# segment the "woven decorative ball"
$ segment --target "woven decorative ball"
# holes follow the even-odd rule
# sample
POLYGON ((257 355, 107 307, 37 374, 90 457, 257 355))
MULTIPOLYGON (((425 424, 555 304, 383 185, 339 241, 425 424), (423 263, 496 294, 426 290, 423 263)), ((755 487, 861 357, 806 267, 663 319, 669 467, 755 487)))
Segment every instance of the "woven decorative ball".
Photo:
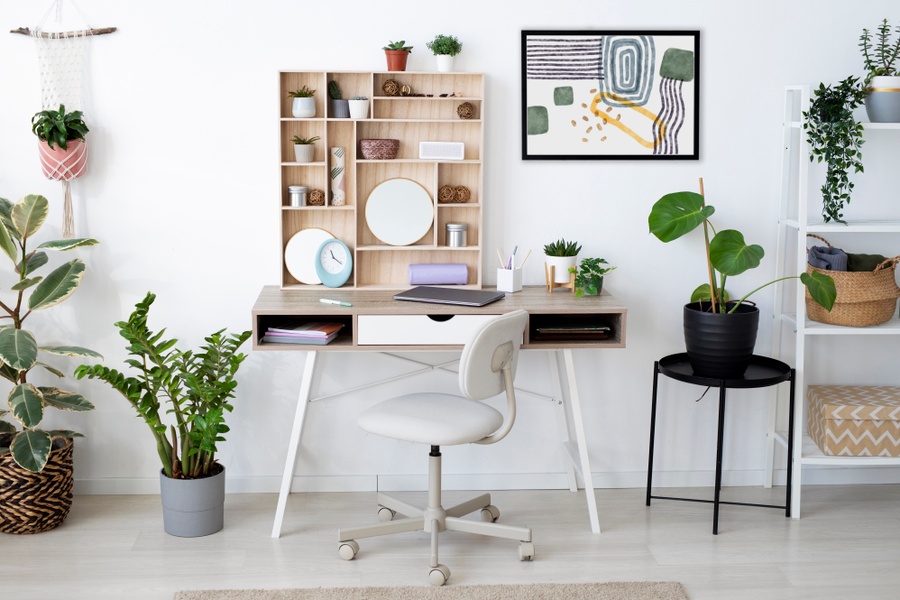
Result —
POLYGON ((465 203, 469 201, 471 197, 470 191, 467 187, 463 186, 457 186, 454 191, 454 202, 459 203, 465 203))
POLYGON ((388 79, 383 84, 382 89, 387 96, 398 96, 400 93, 400 84, 396 81, 392 79, 388 79))
POLYGON ((317 189, 313 189, 308 193, 307 200, 307 204, 313 206, 325 206, 325 195, 323 190, 317 189))
POLYGON ((439 188, 438 197, 438 203, 451 203, 455 201, 455 191, 453 187, 449 185, 444 185, 439 188))
POLYGON ((471 119, 475 117, 475 107, 472 103, 468 102, 464 102, 457 107, 457 112, 458 116, 462 119, 471 119))
POLYGON ((396 158, 399 150, 400 143, 398 139, 362 139, 360 142, 360 148, 363 158, 369 160, 388 160, 396 158))

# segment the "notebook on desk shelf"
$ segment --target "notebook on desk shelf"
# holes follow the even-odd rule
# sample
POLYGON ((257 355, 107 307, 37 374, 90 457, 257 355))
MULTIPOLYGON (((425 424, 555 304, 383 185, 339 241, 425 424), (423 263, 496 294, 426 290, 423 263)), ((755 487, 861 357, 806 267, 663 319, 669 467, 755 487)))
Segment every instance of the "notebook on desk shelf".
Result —
POLYGON ((505 296, 504 292, 489 290, 480 290, 460 288, 449 288, 433 286, 418 286, 392 296, 396 300, 481 307, 499 300, 505 296))
POLYGON ((301 336, 285 334, 267 333, 259 340, 263 343, 284 344, 319 345, 326 345, 338 336, 338 332, 334 332, 324 337, 308 336, 301 336))

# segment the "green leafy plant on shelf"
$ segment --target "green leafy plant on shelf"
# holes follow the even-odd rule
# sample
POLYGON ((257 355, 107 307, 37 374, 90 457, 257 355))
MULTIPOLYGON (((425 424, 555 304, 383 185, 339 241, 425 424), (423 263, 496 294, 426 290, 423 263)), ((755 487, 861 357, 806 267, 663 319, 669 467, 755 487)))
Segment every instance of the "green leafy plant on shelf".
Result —
POLYGON ((389 44, 383 47, 383 50, 406 51, 410 53, 414 46, 406 46, 405 40, 395 41, 390 41, 389 44))
POLYGON ((426 43, 426 47, 433 52, 434 55, 444 55, 455 56, 460 53, 462 49, 462 45, 455 36, 451 36, 439 34, 431 41, 426 43))
POLYGON ((578 267, 569 267, 569 273, 575 273, 575 297, 582 297, 585 295, 598 295, 602 288, 603 279, 604 275, 617 268, 614 266, 603 266, 609 264, 604 258, 583 258, 578 267))
POLYGON ((229 429, 225 422, 226 413, 234 409, 229 399, 235 398, 236 374, 246 355, 238 352, 239 348, 251 335, 250 331, 228 335, 223 328, 206 337, 198 352, 177 349, 177 339, 164 339, 165 329, 154 333, 148 326, 148 312, 156 297, 150 292, 137 305, 128 320, 115 323, 126 344, 130 358, 124 362, 137 376, 129 376, 103 365, 81 365, 74 371, 77 378, 97 379, 105 382, 122 395, 144 421, 152 434, 165 476, 172 478, 201 478, 216 474, 221 469, 216 467, 217 442, 222 442, 229 429), (164 423, 163 414, 172 414, 171 424, 164 423))
POLYGON ((307 138, 295 135, 292 138, 293 143, 297 145, 308 145, 313 144, 321 138, 318 136, 309 137, 307 138))
POLYGON ((874 43, 872 33, 865 27, 860 38, 859 48, 862 54, 867 75, 863 83, 864 88, 874 76, 895 76, 900 75, 895 63, 900 57, 900 25, 896 26, 894 31, 898 36, 896 40, 891 40, 892 31, 888 19, 883 19, 874 36, 874 43))
POLYGON ((581 249, 581 245, 576 242, 568 242, 562 238, 557 241, 544 245, 544 252, 546 256, 561 257, 570 257, 577 256, 581 249))
POLYGON ((83 112, 77 111, 67 112, 64 105, 61 103, 58 110, 49 109, 40 111, 32 117, 32 132, 42 141, 48 144, 51 149, 57 144, 63 150, 68 149, 68 142, 78 140, 83 141, 89 130, 83 119, 83 112))
POLYGON ((29 194, 14 204, 0 197, 0 248, 12 263, 12 272, 15 282, 9 289, 13 297, 0 300, 0 360, 0 375, 14 386, 8 396, 8 409, 0 409, 0 454, 10 452, 17 465, 32 472, 42 472, 53 448, 64 438, 82 437, 78 432, 67 430, 47 430, 39 428, 47 409, 53 408, 65 411, 80 412, 94 410, 93 404, 80 395, 51 386, 37 386, 27 381, 30 372, 35 366, 61 379, 64 373, 42 360, 41 354, 88 358, 102 358, 97 352, 79 346, 39 344, 34 333, 24 327, 26 320, 65 301, 78 289, 85 275, 85 263, 77 258, 58 266, 45 276, 37 274, 49 261, 48 252, 62 252, 98 244, 95 239, 87 238, 46 241, 32 248, 29 243, 44 223, 49 211, 49 203, 44 196, 29 194))
POLYGON ((332 80, 328 82, 328 87, 329 97, 332 99, 342 99, 342 92, 339 85, 336 80, 332 80))
POLYGON ((717 231, 709 219, 715 212, 715 207, 706 204, 703 194, 687 191, 665 194, 652 207, 648 219, 649 231, 664 243, 673 241, 703 225, 704 250, 708 282, 701 285, 693 291, 690 302, 710 302, 712 312, 733 312, 754 293, 772 284, 790 279, 798 279, 805 285, 814 301, 830 311, 836 298, 836 288, 832 278, 817 272, 779 278, 757 287, 731 304, 725 289, 727 277, 738 275, 758 266, 765 253, 761 246, 747 244, 742 233, 733 229, 717 231))
POLYGON ((803 125, 810 147, 810 160, 826 164, 825 180, 820 189, 823 198, 822 215, 825 222, 847 223, 843 218, 844 205, 850 202, 854 183, 850 180, 849 170, 859 173, 864 171, 861 148, 864 143, 863 134, 863 125, 854 118, 853 111, 862 104, 865 97, 865 88, 859 84, 858 77, 851 76, 836 85, 825 85, 821 83, 811 99, 809 110, 803 113, 803 125))
POLYGON ((313 97, 317 90, 310 90, 305 84, 303 87, 297 90, 289 92, 288 95, 293 98, 302 98, 313 97))

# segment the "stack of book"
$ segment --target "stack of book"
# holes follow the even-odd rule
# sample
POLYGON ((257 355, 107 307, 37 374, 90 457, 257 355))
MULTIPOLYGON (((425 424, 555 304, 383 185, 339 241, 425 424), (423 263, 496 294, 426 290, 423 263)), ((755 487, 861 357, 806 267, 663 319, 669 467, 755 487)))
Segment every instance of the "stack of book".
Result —
POLYGON ((290 325, 284 325, 280 327, 269 327, 263 336, 261 342, 266 343, 326 345, 338 336, 340 330, 345 326, 341 323, 325 322, 307 322, 302 324, 290 325))

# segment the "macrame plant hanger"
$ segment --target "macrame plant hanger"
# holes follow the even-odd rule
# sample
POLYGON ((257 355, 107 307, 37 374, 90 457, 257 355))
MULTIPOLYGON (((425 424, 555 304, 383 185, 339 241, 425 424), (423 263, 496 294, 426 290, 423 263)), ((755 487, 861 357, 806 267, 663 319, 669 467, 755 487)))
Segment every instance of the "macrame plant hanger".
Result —
MULTIPOLYGON (((66 112, 77 110, 85 112, 83 75, 85 39, 89 36, 115 32, 116 28, 93 29, 86 25, 86 21, 74 2, 70 2, 85 26, 73 31, 49 31, 44 28, 49 19, 59 27, 63 22, 63 0, 54 0, 42 19, 34 29, 20 28, 10 32, 31 36, 35 41, 40 73, 42 110, 56 109, 65 104, 66 112)), ((66 155, 54 151, 44 142, 40 143, 42 169, 48 179, 62 181, 64 201, 63 216, 63 238, 74 238, 74 216, 72 204, 71 181, 86 173, 87 162, 87 144, 80 142, 67 144, 74 149, 66 155)))

